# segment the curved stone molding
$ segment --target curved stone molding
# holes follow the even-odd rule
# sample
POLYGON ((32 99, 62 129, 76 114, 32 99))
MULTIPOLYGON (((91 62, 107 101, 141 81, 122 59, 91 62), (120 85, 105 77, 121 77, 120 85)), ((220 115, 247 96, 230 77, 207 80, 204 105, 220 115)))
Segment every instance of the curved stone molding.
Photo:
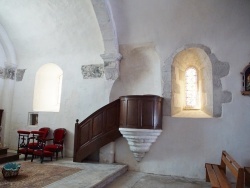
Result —
POLYGON ((9 66, 5 68, 5 79, 9 79, 14 80, 15 76, 15 74, 16 68, 14 67, 9 67, 9 66))
POLYGON ((6 66, 8 67, 4 68, 0 67, 0 78, 5 79, 9 79, 13 80, 15 79, 16 69, 15 67, 6 66))
POLYGON ((140 162, 145 155, 149 150, 151 145, 155 142, 159 135, 161 134, 162 130, 156 129, 142 129, 124 128, 119 128, 119 130, 123 136, 123 137, 127 139, 130 149, 133 153, 134 157, 135 157, 136 161, 140 162))
POLYGON ((83 65, 81 68, 82 73, 83 77, 83 79, 101 78, 102 78, 104 73, 103 66, 102 64, 93 64, 91 65, 83 65))
POLYGON ((16 60, 16 56, 14 48, 5 30, 1 24, 0 25, 0 42, 3 48, 6 55, 6 59, 5 66, 7 66, 16 67, 17 63, 16 60))
POLYGON ((1 67, 0 68, 0 78, 4 79, 5 77, 5 68, 1 67))
POLYGON ((109 1, 103 0, 91 0, 96 16, 102 35, 104 44, 105 52, 100 56, 103 58, 104 62, 105 75, 107 80, 115 80, 118 78, 119 74, 119 62, 121 59, 121 54, 119 53, 119 49, 116 31, 112 13, 109 3, 109 1))
POLYGON ((111 9, 108 1, 104 0, 91 0, 96 16, 102 34, 105 50, 105 54, 108 53, 113 53, 118 52, 118 43, 116 31, 114 25, 113 17, 111 9))
POLYGON ((27 69, 17 69, 16 74, 16 81, 22 81, 24 76, 25 70, 27 69))

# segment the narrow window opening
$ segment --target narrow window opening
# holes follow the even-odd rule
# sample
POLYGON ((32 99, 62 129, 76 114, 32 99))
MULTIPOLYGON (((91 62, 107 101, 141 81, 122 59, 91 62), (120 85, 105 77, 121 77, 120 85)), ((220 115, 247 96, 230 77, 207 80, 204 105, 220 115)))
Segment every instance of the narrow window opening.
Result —
POLYGON ((48 63, 39 68, 39 69, 36 74, 35 87, 34 91, 33 108, 34 111, 36 111, 59 112, 60 110, 61 93, 62 87, 63 72, 60 67, 59 68, 56 64, 50 63, 48 63))
POLYGON ((197 75, 197 71, 194 67, 190 67, 186 70, 185 75, 185 100, 186 106, 185 104, 185 109, 198 109, 198 84, 197 75))
POLYGON ((172 69, 171 73, 172 75, 171 114, 174 117, 204 118, 211 117, 213 116, 213 84, 212 65, 210 60, 204 50, 197 48, 188 48, 181 51, 176 54, 173 60, 172 69))

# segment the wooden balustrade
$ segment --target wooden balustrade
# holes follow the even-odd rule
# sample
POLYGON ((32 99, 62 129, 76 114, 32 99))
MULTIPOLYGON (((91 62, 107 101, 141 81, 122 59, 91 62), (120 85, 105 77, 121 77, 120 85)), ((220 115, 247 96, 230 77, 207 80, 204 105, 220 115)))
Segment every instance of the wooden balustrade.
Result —
POLYGON ((75 134, 74 153, 73 162, 82 162, 87 156, 101 148, 103 146, 115 140, 121 136, 119 129, 119 121, 120 103, 119 99, 115 101, 106 105, 95 112, 88 117, 83 121, 79 123, 78 119, 75 125, 75 134))

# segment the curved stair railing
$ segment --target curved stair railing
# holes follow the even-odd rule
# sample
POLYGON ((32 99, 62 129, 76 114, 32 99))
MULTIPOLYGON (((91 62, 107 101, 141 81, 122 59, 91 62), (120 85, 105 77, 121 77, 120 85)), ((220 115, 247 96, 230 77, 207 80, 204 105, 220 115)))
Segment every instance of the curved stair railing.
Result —
POLYGON ((91 154, 99 150, 103 146, 113 141, 122 136, 127 139, 130 149, 133 153, 137 161, 140 162, 144 156, 149 150, 151 145, 155 142, 157 138, 162 132, 162 110, 163 98, 155 95, 133 95, 129 96, 123 96, 113 102, 106 105, 95 112, 83 121, 80 124, 78 119, 76 120, 75 129, 74 152, 73 162, 81 162, 91 154))
POLYGON ((75 134, 74 147, 74 151, 73 162, 81 162, 88 156, 99 149, 103 146, 113 141, 122 136, 119 130, 120 103, 120 99, 112 102, 106 105, 95 112, 81 122, 77 119, 75 125, 75 134))

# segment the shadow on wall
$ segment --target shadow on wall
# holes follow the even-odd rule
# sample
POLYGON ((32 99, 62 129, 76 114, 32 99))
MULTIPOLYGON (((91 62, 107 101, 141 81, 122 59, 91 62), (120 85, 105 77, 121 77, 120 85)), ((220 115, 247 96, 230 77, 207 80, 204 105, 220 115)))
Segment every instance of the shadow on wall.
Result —
POLYGON ((120 64, 120 76, 115 82, 112 88, 110 96, 110 101, 113 101, 121 96, 128 95, 139 95, 152 94, 161 96, 162 91, 161 86, 161 77, 160 58, 156 52, 155 48, 152 44, 148 44, 143 46, 127 45, 120 45, 120 51, 123 57, 123 58, 120 64))

